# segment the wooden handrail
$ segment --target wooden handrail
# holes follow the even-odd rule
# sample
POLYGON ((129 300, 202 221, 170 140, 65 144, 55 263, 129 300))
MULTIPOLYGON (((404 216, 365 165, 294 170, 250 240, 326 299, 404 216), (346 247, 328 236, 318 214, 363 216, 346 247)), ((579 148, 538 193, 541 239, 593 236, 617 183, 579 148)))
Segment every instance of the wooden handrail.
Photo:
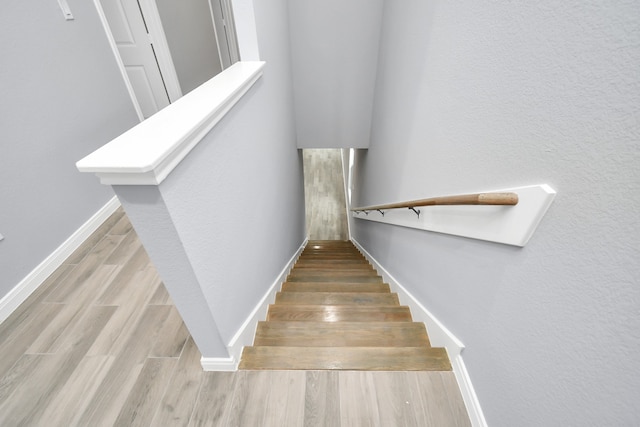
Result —
POLYGON ((482 193, 461 195, 437 197, 389 204, 361 207, 350 209, 355 212, 360 211, 386 210, 402 208, 410 208, 441 205, 516 205, 518 202, 518 194, 511 192, 504 193, 482 193))

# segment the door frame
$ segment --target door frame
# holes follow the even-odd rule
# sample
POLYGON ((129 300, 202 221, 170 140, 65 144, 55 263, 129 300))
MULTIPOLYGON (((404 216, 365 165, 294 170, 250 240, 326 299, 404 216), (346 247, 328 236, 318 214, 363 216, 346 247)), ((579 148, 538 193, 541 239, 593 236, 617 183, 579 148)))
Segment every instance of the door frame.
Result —
POLYGON ((229 67, 240 60, 235 25, 234 17, 231 0, 208 0, 213 27, 216 35, 216 41, 221 65, 223 70, 229 67), (213 11, 220 10, 220 16, 213 11), (224 49, 222 45, 224 40, 224 49))
MULTIPOLYGON (((173 103, 182 96, 182 93, 168 45, 157 8, 154 0, 138 0, 145 21, 149 30, 153 45, 159 69, 161 74, 169 97, 169 101, 173 103)), ((105 14, 101 4, 99 0, 92 0, 95 6, 100 20, 106 33, 107 38, 115 57, 116 62, 123 78, 138 117, 141 122, 145 119, 122 60, 105 14)))
POLYGON ((183 96, 173 61, 157 7, 155 0, 138 0, 146 23, 149 30, 158 63, 171 104, 183 96))

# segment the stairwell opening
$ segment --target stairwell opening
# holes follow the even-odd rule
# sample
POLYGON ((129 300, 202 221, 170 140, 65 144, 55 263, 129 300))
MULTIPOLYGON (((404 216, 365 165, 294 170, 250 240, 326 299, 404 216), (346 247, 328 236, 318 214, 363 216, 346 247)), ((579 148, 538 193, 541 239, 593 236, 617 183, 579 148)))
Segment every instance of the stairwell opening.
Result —
POLYGON ((342 160, 342 153, 340 149, 303 149, 303 156, 304 180, 305 196, 306 224, 307 235, 310 240, 349 240, 347 213, 342 160))

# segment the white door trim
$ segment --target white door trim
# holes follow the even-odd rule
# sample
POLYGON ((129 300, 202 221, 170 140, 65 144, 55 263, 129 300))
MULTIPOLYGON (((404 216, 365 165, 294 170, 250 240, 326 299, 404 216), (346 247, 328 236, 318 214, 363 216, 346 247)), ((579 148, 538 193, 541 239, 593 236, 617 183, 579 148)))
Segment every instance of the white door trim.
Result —
POLYGON ((150 32, 155 53, 170 101, 173 103, 183 95, 165 34, 155 0, 139 0, 139 2, 145 21, 150 32))
MULTIPOLYGON (((152 40, 158 64, 170 102, 174 102, 182 96, 182 92, 180 86, 172 57, 168 45, 155 0, 138 0, 147 25, 152 34, 153 40, 152 40)), ((144 121, 144 116, 141 108, 136 96, 122 60, 105 14, 101 4, 99 0, 93 0, 115 58, 137 114, 140 121, 144 121)))
MULTIPOLYGON (((211 17, 211 19, 215 35, 217 48, 220 62, 222 70, 227 69, 232 63, 230 59, 230 53, 224 27, 224 20, 214 12, 214 3, 217 3, 221 11, 221 3, 217 0, 210 0, 208 1, 211 17)), ((223 15, 224 11, 222 11, 223 15)))
POLYGON ((99 17, 105 31, 109 43, 112 49, 117 64, 123 78, 124 82, 132 101, 135 111, 141 123, 145 119, 142 110, 134 92, 133 87, 128 76, 119 52, 114 38, 111 31, 103 9, 100 0, 93 0, 95 6, 99 17))
POLYGON ((231 0, 220 0, 221 7, 225 18, 226 29, 226 33, 228 44, 230 59, 232 65, 236 62, 240 61, 239 51, 235 25, 234 15, 231 0))

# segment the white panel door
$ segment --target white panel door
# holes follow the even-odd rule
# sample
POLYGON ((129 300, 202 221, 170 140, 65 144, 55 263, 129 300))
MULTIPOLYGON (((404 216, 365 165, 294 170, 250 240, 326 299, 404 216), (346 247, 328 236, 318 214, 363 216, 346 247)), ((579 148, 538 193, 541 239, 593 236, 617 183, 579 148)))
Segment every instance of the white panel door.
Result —
POLYGON ((146 26, 137 0, 100 0, 107 20, 134 91, 145 118, 149 117, 170 103, 146 26))

